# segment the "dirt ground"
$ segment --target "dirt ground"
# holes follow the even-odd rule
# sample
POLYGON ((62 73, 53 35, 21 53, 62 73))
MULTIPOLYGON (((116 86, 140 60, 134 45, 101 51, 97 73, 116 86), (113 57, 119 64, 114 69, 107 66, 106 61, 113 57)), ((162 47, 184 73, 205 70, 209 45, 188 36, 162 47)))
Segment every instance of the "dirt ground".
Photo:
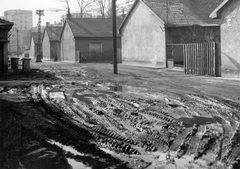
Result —
POLYGON ((20 71, 11 72, 6 76, 0 76, 0 131, 0 168, 20 169, 90 169, 117 168, 125 169, 129 168, 164 169, 239 169, 240 165, 240 81, 215 77, 185 75, 180 69, 164 69, 146 68, 118 64, 118 74, 113 74, 113 65, 108 63, 96 63, 86 64, 45 61, 41 63, 31 62, 32 71, 27 74, 20 71))

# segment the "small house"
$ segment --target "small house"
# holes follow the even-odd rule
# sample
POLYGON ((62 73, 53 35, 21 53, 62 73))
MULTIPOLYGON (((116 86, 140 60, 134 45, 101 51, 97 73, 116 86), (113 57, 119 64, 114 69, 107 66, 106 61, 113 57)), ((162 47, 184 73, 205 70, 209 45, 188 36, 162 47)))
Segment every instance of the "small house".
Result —
POLYGON ((48 22, 44 30, 43 34, 42 45, 43 59, 48 60, 60 61, 60 52, 61 48, 60 41, 60 37, 63 27, 64 26, 58 25, 50 25, 48 22))
MULTIPOLYGON (((93 61, 101 55, 101 58, 109 55, 112 59, 113 47, 113 41, 112 22, 112 18, 69 18, 65 21, 61 37, 61 60, 64 61, 85 62, 83 61, 93 56, 93 60, 88 61, 93 61)), ((117 29, 120 25, 123 19, 117 19, 117 29)), ((118 47, 120 52, 120 39, 119 35, 117 39, 118 41, 118 47)))
MULTIPOLYGON (((36 58, 37 54, 38 40, 38 32, 32 32, 32 35, 30 45, 29 53, 29 57, 33 59, 34 58, 36 58)), ((40 40, 40 50, 42 53, 42 43, 40 40)), ((42 38, 42 32, 41 34, 41 40, 42 38)))
POLYGON ((223 0, 203 0, 199 1, 185 0, 181 1, 177 0, 136 0, 134 3, 127 16, 120 27, 119 31, 121 35, 122 49, 122 62, 126 63, 146 65, 161 67, 168 67, 168 60, 173 60, 174 65, 183 65, 183 46, 180 44, 191 43, 199 43, 212 41, 216 42, 220 42, 220 19, 218 18, 213 19, 208 16, 220 5, 223 0))
POLYGON ((9 36, 8 38, 8 33, 11 29, 13 25, 13 23, 2 19, 0 19, 0 74, 6 74, 8 70, 8 42, 9 42, 8 40, 9 36))
POLYGON ((221 4, 209 15, 213 19, 220 18, 221 20, 220 31, 221 29, 221 64, 222 76, 225 77, 236 77, 240 78, 240 30, 240 1, 238 0, 223 0, 221 4))

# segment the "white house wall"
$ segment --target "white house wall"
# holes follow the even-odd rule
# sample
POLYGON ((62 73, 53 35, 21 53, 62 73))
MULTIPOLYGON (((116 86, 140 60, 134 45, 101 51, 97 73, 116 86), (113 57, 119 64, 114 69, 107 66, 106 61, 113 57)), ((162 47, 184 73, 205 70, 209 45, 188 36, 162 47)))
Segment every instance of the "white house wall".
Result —
POLYGON ((143 2, 138 2, 135 7, 125 24, 122 30, 122 57, 123 63, 129 63, 159 66, 166 66, 166 51, 165 32, 163 23, 143 2))
POLYGON ((61 60, 64 61, 75 61, 75 40, 72 32, 68 23, 65 24, 67 25, 65 25, 61 39, 61 60))
POLYGON ((221 54, 222 70, 227 70, 223 72, 233 72, 235 71, 240 72, 240 1, 238 0, 233 0, 231 4, 232 5, 227 6, 222 13, 225 14, 222 25, 221 26, 221 54))
POLYGON ((34 45, 34 41, 32 37, 29 51, 29 57, 33 59, 34 58, 35 58, 34 54, 35 52, 34 45))
POLYGON ((42 47, 43 57, 44 60, 50 60, 50 44, 49 37, 46 30, 45 31, 43 39, 42 47))

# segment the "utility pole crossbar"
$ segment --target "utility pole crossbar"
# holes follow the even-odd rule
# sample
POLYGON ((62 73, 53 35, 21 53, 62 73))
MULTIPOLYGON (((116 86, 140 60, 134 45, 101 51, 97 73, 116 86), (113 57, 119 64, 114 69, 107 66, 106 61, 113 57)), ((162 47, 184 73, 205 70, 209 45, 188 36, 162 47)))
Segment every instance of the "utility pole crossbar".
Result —
POLYGON ((38 38, 37 51, 36 62, 42 62, 41 59, 42 59, 41 50, 41 16, 44 16, 44 10, 37 10, 36 13, 39 17, 38 22, 38 38))

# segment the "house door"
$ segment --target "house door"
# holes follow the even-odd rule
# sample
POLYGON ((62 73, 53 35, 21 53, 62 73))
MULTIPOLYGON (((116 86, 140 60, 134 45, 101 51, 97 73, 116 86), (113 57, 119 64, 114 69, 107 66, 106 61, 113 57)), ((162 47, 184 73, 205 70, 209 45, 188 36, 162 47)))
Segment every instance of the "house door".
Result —
POLYGON ((167 59, 168 61, 171 60, 173 61, 173 66, 178 67, 183 67, 184 65, 183 50, 183 44, 168 44, 167 47, 167 59))

